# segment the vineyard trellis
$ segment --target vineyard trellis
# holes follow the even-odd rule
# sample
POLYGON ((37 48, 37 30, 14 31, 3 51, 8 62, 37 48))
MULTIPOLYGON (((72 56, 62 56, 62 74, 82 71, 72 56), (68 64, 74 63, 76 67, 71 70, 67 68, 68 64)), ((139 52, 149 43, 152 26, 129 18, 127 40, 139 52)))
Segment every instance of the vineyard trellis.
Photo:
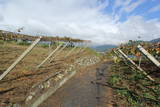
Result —
MULTIPOLYGON (((0 30, 0 40, 20 40, 29 41, 33 41, 39 37, 36 36, 27 35, 23 34, 20 34, 12 32, 5 31, 5 32, 0 30)), ((61 37, 55 36, 57 37, 49 36, 42 36, 41 41, 51 41, 51 42, 55 41, 59 41, 70 42, 68 41, 73 42, 90 42, 87 40, 75 39, 68 37, 61 37)))
MULTIPOLYGON (((34 39, 34 42, 19 56, 10 66, 1 76, 0 74, 0 80, 2 80, 8 73, 12 71, 15 67, 25 56, 29 54, 36 45, 41 41, 52 41, 50 42, 57 41, 61 41, 66 42, 65 46, 64 44, 59 44, 56 49, 55 49, 40 63, 36 68, 38 69, 40 67, 48 60, 56 53, 57 54, 59 53, 68 46, 69 43, 76 42, 89 42, 91 41, 77 39, 73 39, 68 37, 51 37, 47 36, 47 37, 42 36, 38 37, 39 36, 33 36, 21 34, 17 34, 12 32, 9 32, 5 31, 7 32, 0 31, 1 35, 0 36, 0 40, 4 40, 5 42, 5 40, 9 41, 16 40, 16 41, 20 39, 22 40, 33 41, 34 39)), ((66 55, 65 57, 69 56, 77 47, 78 46, 74 46, 66 55)), ((56 55, 50 60, 52 61, 56 56, 56 55)), ((49 47, 50 49, 50 46, 49 47)))

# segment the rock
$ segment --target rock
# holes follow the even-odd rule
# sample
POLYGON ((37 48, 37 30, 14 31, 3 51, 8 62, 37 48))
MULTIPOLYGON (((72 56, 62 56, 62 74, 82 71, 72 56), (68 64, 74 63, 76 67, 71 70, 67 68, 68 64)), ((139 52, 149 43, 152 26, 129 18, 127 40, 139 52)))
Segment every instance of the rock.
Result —
POLYGON ((93 56, 85 56, 87 57, 80 58, 75 61, 75 63, 76 63, 82 66, 87 66, 95 64, 100 61, 99 57, 93 56))
POLYGON ((33 97, 32 95, 31 95, 27 97, 26 102, 30 101, 33 97))

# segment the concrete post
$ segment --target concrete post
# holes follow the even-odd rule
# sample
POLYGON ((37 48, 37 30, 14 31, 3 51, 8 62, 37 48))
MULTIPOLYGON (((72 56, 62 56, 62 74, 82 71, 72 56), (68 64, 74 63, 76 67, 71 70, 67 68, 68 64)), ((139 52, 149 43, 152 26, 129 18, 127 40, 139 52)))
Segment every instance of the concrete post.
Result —
POLYGON ((48 62, 52 62, 53 60, 58 54, 59 53, 67 47, 68 43, 66 44, 57 52, 53 58, 50 58, 52 59, 48 62))
POLYGON ((77 47, 76 46, 70 50, 65 57, 65 58, 71 54, 77 47))
POLYGON ((37 67, 37 68, 41 67, 52 55, 64 44, 60 44, 60 45, 47 56, 37 67))
POLYGON ((151 61, 158 67, 160 68, 160 62, 157 60, 149 53, 140 45, 137 46, 137 47, 144 56, 145 56, 151 61))
POLYGON ((41 39, 41 37, 40 37, 34 41, 31 46, 24 51, 21 55, 22 56, 19 56, 13 64, 0 76, 0 80, 2 80, 14 67, 27 55, 30 51, 31 53, 31 51, 41 39))
POLYGON ((150 80, 153 81, 155 80, 151 77, 140 67, 133 61, 124 53, 119 49, 118 50, 131 64, 132 64, 140 71, 150 80))

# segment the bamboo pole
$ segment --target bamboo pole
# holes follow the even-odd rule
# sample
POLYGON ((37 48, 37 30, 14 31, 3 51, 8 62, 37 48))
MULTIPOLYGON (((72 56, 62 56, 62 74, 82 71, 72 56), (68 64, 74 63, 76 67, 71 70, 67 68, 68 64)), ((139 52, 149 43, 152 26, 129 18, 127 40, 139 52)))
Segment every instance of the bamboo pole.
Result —
POLYGON ((31 51, 41 39, 41 37, 40 37, 34 41, 31 46, 26 49, 21 55, 22 56, 19 56, 13 64, 0 76, 0 80, 1 80, 13 69, 14 69, 15 66, 28 54, 30 53, 28 52, 32 52, 31 51))

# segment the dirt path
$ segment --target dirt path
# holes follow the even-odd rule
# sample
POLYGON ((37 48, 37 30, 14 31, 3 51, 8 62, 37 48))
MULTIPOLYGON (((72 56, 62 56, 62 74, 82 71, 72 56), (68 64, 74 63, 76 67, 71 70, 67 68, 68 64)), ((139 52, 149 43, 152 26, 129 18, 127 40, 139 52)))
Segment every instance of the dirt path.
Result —
POLYGON ((50 97, 42 104, 41 103, 40 107, 106 107, 107 100, 108 100, 106 96, 104 95, 108 95, 106 93, 107 89, 106 87, 95 84, 93 82, 98 79, 105 81, 105 79, 103 75, 105 75, 105 72, 108 67, 108 63, 104 63, 106 64, 103 64, 99 67, 97 69, 87 70, 87 69, 83 71, 79 72, 71 79, 61 88, 54 94, 50 97))

